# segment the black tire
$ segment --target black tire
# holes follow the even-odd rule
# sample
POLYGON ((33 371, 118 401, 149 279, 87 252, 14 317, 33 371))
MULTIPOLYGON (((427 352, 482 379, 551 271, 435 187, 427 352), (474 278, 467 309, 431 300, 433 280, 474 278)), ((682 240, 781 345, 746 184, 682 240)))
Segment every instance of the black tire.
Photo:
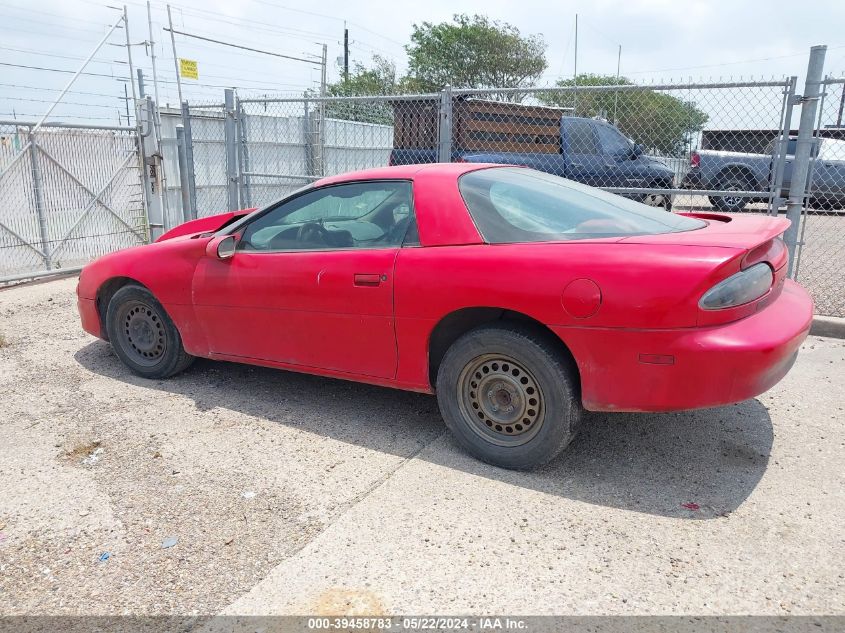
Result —
POLYGON ((582 416, 576 369, 545 334, 520 324, 499 322, 478 327, 459 338, 447 351, 438 369, 436 388, 439 407, 444 420, 460 445, 475 457, 485 462, 508 469, 530 469, 546 463, 562 452, 575 436, 582 416))
POLYGON ((673 207, 673 200, 671 195, 658 194, 656 195, 646 194, 639 200, 644 204, 658 208, 661 208, 668 212, 671 212, 673 207))
MULTIPOLYGON (((754 190, 754 186, 750 181, 748 176, 741 174, 729 174, 719 177, 717 186, 723 190, 748 191, 754 190)), ((750 201, 748 198, 742 197, 720 196, 708 196, 712 205, 719 210, 729 212, 738 212, 745 208, 750 201)))
POLYGON ((193 361, 194 357, 186 353, 183 347, 180 334, 167 313, 150 291, 138 285, 128 285, 119 289, 110 300, 106 313, 106 324, 109 340, 116 354, 127 367, 140 376, 153 379, 170 377, 186 369, 193 361))

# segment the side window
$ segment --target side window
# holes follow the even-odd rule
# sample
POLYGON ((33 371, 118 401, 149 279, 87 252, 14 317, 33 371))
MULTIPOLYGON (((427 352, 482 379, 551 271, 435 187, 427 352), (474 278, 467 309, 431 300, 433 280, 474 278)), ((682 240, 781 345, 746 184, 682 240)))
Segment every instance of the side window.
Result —
POLYGON ((592 122, 585 120, 571 120, 567 122, 566 127, 568 138, 568 151, 573 154, 584 155, 595 155, 601 153, 598 146, 593 129, 592 122))
POLYGON ((631 146, 625 137, 617 130, 611 126, 603 125, 597 125, 596 129, 604 154, 617 155, 625 154, 630 152, 631 146))
POLYGON ((332 186, 310 191, 279 205, 247 225, 239 245, 239 249, 253 251, 312 250, 397 247, 401 245, 408 227, 414 221, 412 204, 411 183, 404 181, 373 181, 332 186))

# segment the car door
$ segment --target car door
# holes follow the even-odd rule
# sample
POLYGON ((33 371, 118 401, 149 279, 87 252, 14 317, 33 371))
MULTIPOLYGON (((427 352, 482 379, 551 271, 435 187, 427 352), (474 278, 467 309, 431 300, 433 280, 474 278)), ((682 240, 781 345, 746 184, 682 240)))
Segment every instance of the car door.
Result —
POLYGON ((237 229, 239 240, 235 255, 229 259, 204 258, 197 268, 194 280, 194 304, 212 354, 262 360, 337 372, 386 378, 395 376, 397 358, 393 308, 393 274, 395 258, 413 216, 410 182, 393 180, 347 183, 306 191, 271 208, 237 229))
POLYGON ((836 208, 840 208, 845 197, 845 140, 825 138, 820 140, 820 145, 813 169, 812 186, 811 195, 824 206, 830 206, 836 208))
POLYGON ((640 162, 633 158, 631 143, 615 128, 607 124, 596 122, 595 128, 602 151, 601 172, 598 176, 598 186, 605 187, 629 187, 634 188, 648 186, 646 180, 643 176, 640 162))
POLYGON ((601 174, 604 169, 603 163, 604 159, 591 120, 573 117, 564 119, 564 158, 566 166, 566 177, 591 186, 600 186, 601 174))

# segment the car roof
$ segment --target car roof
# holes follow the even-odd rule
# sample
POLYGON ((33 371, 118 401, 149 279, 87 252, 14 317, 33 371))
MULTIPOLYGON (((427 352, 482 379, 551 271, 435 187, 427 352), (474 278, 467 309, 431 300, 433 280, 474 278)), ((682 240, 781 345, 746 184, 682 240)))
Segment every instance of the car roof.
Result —
POLYGON ((315 182, 313 186, 322 186, 330 184, 368 180, 398 179, 407 180, 413 180, 424 171, 427 176, 449 176, 456 178, 463 174, 468 172, 491 167, 504 166, 493 163, 460 163, 436 163, 378 167, 339 174, 323 178, 315 182))

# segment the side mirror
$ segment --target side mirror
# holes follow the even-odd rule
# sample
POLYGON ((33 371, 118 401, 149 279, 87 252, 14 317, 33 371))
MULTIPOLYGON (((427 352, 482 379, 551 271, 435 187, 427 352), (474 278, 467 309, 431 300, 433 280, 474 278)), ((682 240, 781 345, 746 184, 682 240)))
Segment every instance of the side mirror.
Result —
POLYGON ((632 152, 632 158, 636 158, 645 153, 645 148, 642 144, 638 144, 638 143, 633 145, 632 152))
POLYGON ((211 239, 206 246, 206 255, 221 260, 225 260, 233 257, 236 251, 237 239, 235 235, 227 235, 225 236, 218 236, 211 239))

